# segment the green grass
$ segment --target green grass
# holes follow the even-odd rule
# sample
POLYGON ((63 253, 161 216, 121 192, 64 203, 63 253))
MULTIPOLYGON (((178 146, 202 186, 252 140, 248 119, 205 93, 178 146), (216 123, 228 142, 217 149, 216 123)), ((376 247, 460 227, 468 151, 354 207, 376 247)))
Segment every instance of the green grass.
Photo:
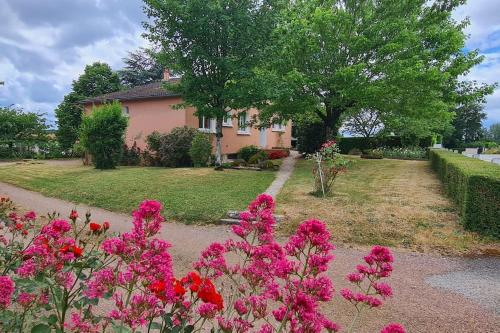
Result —
POLYGON ((115 170, 100 171, 89 167, 38 165, 23 164, 12 166, 0 166, 0 181, 9 183, 50 196, 78 203, 82 203, 118 212, 129 213, 144 199, 153 199, 161 201, 165 205, 164 213, 168 218, 187 223, 214 222, 224 215, 228 210, 245 208, 249 202, 266 189, 274 179, 276 173, 269 171, 262 172, 238 170, 215 171, 208 168, 181 168, 177 169, 134 167, 121 167, 115 170))
POLYGON ((302 221, 311 218, 317 218, 326 222, 336 243, 356 244, 362 246, 368 246, 377 244, 420 251, 430 250, 445 253, 461 253, 475 251, 483 245, 494 246, 498 244, 475 233, 464 231, 453 203, 446 196, 442 185, 437 176, 432 170, 428 161, 413 161, 388 159, 378 160, 371 160, 347 157, 355 161, 346 173, 341 174, 334 183, 333 196, 325 198, 317 197, 310 194, 313 189, 312 162, 307 160, 299 160, 293 174, 279 195, 277 205, 279 213, 284 214, 287 219, 280 226, 280 231, 285 234, 291 234, 302 221))

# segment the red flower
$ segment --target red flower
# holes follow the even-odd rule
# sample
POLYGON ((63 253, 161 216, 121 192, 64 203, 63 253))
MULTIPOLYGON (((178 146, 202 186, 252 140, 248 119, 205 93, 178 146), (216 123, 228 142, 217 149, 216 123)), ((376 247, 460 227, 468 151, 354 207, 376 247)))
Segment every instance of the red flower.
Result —
POLYGON ((181 281, 183 285, 189 285, 190 290, 193 292, 197 292, 199 289, 202 280, 198 273, 194 272, 189 272, 181 281))
POLYGON ((72 220, 76 220, 79 216, 76 210, 72 210, 69 217, 72 220))
POLYGON ((16 223, 15 225, 15 229, 18 230, 22 230, 24 225, 21 223, 16 223))
POLYGON ((157 280, 153 282, 148 286, 148 288, 149 290, 154 293, 157 298, 163 301, 166 301, 165 291, 166 287, 166 285, 165 281, 157 280))
POLYGON ((93 232, 95 232, 100 231, 101 227, 101 225, 93 222, 91 222, 89 226, 90 230, 93 232))
POLYGON ((107 221, 106 220, 103 224, 103 228, 104 230, 108 230, 110 226, 110 223, 107 221))
POLYGON ((182 282, 176 279, 173 279, 173 285, 175 294, 179 296, 183 296, 186 292, 186 290, 182 284, 182 282))
POLYGON ((59 252, 64 253, 72 252, 75 256, 75 257, 79 257, 82 256, 83 250, 80 248, 76 246, 69 245, 65 245, 59 249, 59 252))
POLYGON ((202 285, 199 291, 198 292, 198 296, 202 301, 206 303, 210 303, 216 305, 218 310, 222 310, 223 308, 223 300, 221 295, 216 291, 215 287, 212 282, 208 279, 203 279, 202 285))

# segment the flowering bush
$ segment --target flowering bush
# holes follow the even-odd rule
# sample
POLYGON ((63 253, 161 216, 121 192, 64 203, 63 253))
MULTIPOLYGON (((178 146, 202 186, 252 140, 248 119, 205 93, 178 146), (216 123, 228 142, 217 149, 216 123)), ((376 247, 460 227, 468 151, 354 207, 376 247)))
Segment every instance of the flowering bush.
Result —
MULTIPOLYGON (((274 237, 274 203, 272 197, 263 194, 250 204, 247 211, 241 214, 241 223, 232 228, 235 238, 222 243, 214 243, 202 252, 192 271, 180 278, 175 277, 169 252, 170 244, 156 237, 164 220, 160 213, 162 208, 160 202, 145 200, 133 214, 132 231, 108 238, 109 223, 92 222, 88 213, 81 222, 76 211, 72 211, 68 221, 52 217, 48 223, 36 231, 36 216, 32 211, 22 215, 10 214, 4 222, 0 260, 0 331, 15 331, 49 332, 52 328, 59 332, 135 332, 139 331, 178 332, 210 331, 215 332, 336 332, 342 329, 319 308, 333 297, 334 289, 327 272, 329 264, 333 259, 331 237, 323 222, 313 219, 304 221, 284 245, 277 243, 274 237)), ((353 332, 364 309, 382 306, 383 300, 393 295, 390 286, 381 281, 392 273, 393 257, 387 248, 376 246, 364 259, 366 265, 358 265, 355 272, 346 277, 357 289, 343 289, 340 294, 357 308, 357 315, 347 332, 353 332)), ((405 331, 400 325, 392 323, 382 329, 382 333, 399 333, 405 331)))
POLYGON ((423 159, 427 159, 427 150, 423 148, 419 147, 411 147, 395 148, 383 147, 379 149, 382 153, 384 158, 400 159, 419 160, 423 159))
POLYGON ((289 154, 287 151, 281 150, 275 150, 267 152, 268 159, 272 160, 277 159, 281 159, 286 157, 290 155, 289 154))
POLYGON ((313 194, 317 195, 321 195, 324 197, 331 194, 333 184, 338 174, 347 170, 349 163, 349 161, 343 158, 336 142, 332 140, 326 142, 321 146, 320 150, 315 153, 307 156, 314 161, 313 167, 314 181, 314 189, 313 194))

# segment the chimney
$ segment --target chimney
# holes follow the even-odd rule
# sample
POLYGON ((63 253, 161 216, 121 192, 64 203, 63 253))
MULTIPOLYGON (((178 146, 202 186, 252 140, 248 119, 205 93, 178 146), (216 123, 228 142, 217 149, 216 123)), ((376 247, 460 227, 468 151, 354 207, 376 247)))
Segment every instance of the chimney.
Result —
POLYGON ((163 81, 169 81, 170 79, 170 70, 167 68, 165 68, 163 72, 163 81))

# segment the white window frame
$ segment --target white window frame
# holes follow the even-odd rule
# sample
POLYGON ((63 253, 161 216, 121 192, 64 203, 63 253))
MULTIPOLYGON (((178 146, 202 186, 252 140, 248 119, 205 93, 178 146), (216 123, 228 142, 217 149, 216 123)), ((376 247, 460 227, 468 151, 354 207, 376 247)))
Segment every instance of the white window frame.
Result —
POLYGON ((286 126, 284 120, 283 122, 275 123, 272 126, 272 131, 275 132, 285 132, 286 130, 286 126))
POLYGON ((226 116, 223 119, 222 127, 233 127, 232 116, 230 112, 228 112, 226 116))
POLYGON ((238 129, 237 134, 242 135, 250 135, 250 128, 248 125, 248 114, 245 110, 245 112, 240 112, 238 115, 238 129), (242 123, 246 124, 245 125, 245 127, 242 126, 242 123), (242 117, 245 117, 243 118, 244 122, 242 122, 242 117))
POLYGON ((122 115, 126 117, 130 117, 130 111, 128 106, 122 106, 122 115))
POLYGON ((200 126, 201 123, 203 127, 198 127, 198 131, 205 133, 215 133, 216 125, 215 119, 211 118, 208 119, 208 121, 209 127, 205 127, 205 126, 207 119, 205 116, 200 116, 202 117, 198 117, 199 121, 199 125, 200 126))

